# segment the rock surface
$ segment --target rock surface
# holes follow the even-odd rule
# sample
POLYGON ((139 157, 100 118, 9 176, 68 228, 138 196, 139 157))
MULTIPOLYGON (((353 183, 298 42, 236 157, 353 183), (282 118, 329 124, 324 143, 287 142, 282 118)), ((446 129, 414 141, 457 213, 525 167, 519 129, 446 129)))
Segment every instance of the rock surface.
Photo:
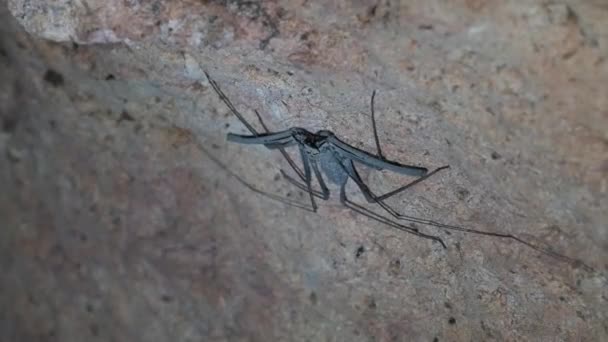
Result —
MULTIPOLYGON (((265 1, 70 1, 10 0, 0 6, 0 122, 0 219, 1 287, 0 340, 7 341, 262 341, 522 341, 596 341, 608 339, 608 210, 608 7, 600 1, 361 1, 357 2, 265 1), (449 249, 384 226, 341 207, 336 195, 315 214, 277 203, 248 190, 210 158, 208 153, 258 188, 305 202, 308 197, 281 178, 279 170, 287 166, 275 151, 225 142, 226 132, 247 133, 244 127, 227 109, 204 78, 203 70, 208 71, 243 114, 257 127, 256 108, 273 131, 297 125, 313 130, 328 128, 353 145, 374 151, 368 102, 375 88, 379 132, 385 155, 394 160, 433 167, 450 164, 452 169, 433 177, 388 202, 405 213, 473 228, 512 233, 582 261, 595 270, 564 263, 511 241, 420 226, 420 230, 442 237, 449 249)), ((406 181, 392 173, 364 171, 361 176, 380 194, 406 181)), ((348 194, 360 203, 365 201, 351 185, 348 194)))

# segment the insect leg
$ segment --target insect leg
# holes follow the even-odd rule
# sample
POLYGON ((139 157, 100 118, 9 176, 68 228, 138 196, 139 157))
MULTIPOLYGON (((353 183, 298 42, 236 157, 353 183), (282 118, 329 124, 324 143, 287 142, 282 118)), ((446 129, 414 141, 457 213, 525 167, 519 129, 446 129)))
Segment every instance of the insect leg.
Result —
POLYGON ((376 90, 374 90, 371 97, 370 105, 371 109, 371 113, 372 125, 375 142, 377 149, 377 156, 381 158, 381 159, 385 159, 382 153, 382 152, 377 132, 375 117, 374 104, 374 99, 376 94, 376 90))
POLYGON ((307 211, 314 212, 314 210, 304 204, 296 202, 278 195, 269 193, 261 190, 257 188, 250 184, 237 174, 235 172, 231 171, 229 167, 224 164, 203 147, 199 145, 201 151, 210 159, 228 174, 236 179, 240 183, 252 191, 275 201, 302 209, 307 211))
POLYGON ((279 144, 288 144, 293 141, 292 133, 291 130, 286 130, 284 131, 253 135, 243 135, 231 133, 227 133, 227 140, 230 141, 243 144, 261 144, 266 145, 279 144))
POLYGON ((494 237, 513 240, 541 253, 555 258, 562 261, 590 270, 591 268, 580 261, 557 253, 548 248, 543 248, 524 240, 517 236, 510 234, 492 232, 444 224, 431 220, 419 218, 412 216, 399 213, 375 195, 361 179, 351 161, 345 164, 345 169, 351 178, 358 186, 366 198, 380 205, 384 210, 397 219, 422 224, 433 226, 446 230, 460 231, 462 232, 494 237))
POLYGON ((445 248, 448 248, 442 240, 442 239, 436 236, 429 235, 419 232, 417 228, 400 224, 382 216, 356 203, 351 201, 347 198, 345 189, 348 179, 348 177, 341 186, 340 193, 340 200, 343 205, 359 214, 364 216, 370 219, 384 224, 396 229, 418 236, 422 238, 429 239, 438 242, 445 248))
POLYGON ((304 171, 305 182, 308 194, 309 194, 310 199, 312 207, 314 212, 316 212, 317 208, 316 201, 315 201, 311 182, 312 178, 309 160, 308 157, 303 149, 304 148, 300 148, 300 152, 302 160, 304 171))
MULTIPOLYGON (((258 133, 252 125, 247 122, 243 116, 235 107, 225 94, 223 92, 215 80, 212 79, 206 71, 204 72, 209 82, 214 90, 230 110, 253 135, 258 135, 258 133)), ((278 149, 301 180, 304 180, 304 176, 302 172, 293 161, 286 152, 283 148, 278 149)), ((260 122, 264 128, 267 134, 269 131, 256 109, 255 112, 260 122)))
POLYGON ((327 187, 325 182, 319 169, 318 164, 316 159, 311 159, 310 162, 312 169, 321 189, 322 199, 325 200, 329 199, 330 193, 329 189, 327 187))
MULTIPOLYGON (((449 168, 449 166, 445 166, 438 168, 431 172, 421 176, 417 179, 401 187, 382 195, 378 196, 378 199, 382 200, 390 197, 405 190, 410 187, 428 178, 439 171, 445 169, 449 168)), ((378 135, 375 117, 374 102, 376 91, 374 90, 372 94, 370 103, 371 111, 372 128, 375 142, 377 149, 377 156, 382 159, 386 159, 385 158, 382 153, 378 135)))
POLYGON ((382 170, 384 169, 401 174, 406 175, 419 177, 424 175, 429 171, 426 168, 412 165, 407 165, 381 158, 375 155, 347 144, 336 137, 334 136, 327 139, 340 154, 342 156, 358 162, 377 170, 382 170))
MULTIPOLYGON (((318 167, 317 161, 315 159, 311 159, 310 164, 314 172, 314 174, 320 186, 322 191, 317 191, 311 188, 310 191, 314 196, 324 200, 328 200, 330 196, 330 192, 326 185, 324 181, 321 173, 318 167)), ((304 191, 309 191, 308 187, 304 184, 300 183, 292 177, 288 175, 282 170, 280 170, 284 178, 291 183, 300 189, 304 191)))
POLYGON ((215 80, 212 79, 206 71, 204 72, 209 82, 214 90, 230 110, 252 134, 256 135, 258 134, 254 127, 246 121, 242 115, 234 106, 218 85, 215 80))
MULTIPOLYGON (((279 151, 290 166, 302 181, 304 181, 304 175, 303 173, 293 160, 283 148, 279 148, 279 151)), ((265 124, 261 116, 257 110, 254 110, 255 113, 259 121, 266 133, 270 133, 268 128, 265 124)))
POLYGON ((449 168, 449 164, 438 168, 429 173, 414 180, 396 189, 386 193, 382 195, 377 196, 377 200, 383 200, 393 196, 409 188, 414 185, 423 181, 440 171, 449 168))

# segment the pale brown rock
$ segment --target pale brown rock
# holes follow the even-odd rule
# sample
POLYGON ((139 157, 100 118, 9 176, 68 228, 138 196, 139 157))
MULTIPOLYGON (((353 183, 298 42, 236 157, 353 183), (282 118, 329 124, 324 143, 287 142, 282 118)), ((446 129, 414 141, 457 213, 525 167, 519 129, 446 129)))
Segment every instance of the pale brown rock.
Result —
MULTIPOLYGON (((599 341, 608 339, 608 238, 608 99, 608 8, 599 1, 407 1, 348 2, 276 1, 55 1, 11 0, 0 6, 0 245, 1 279, 0 341, 431 341, 599 341), (435 167, 450 163, 451 169, 417 186, 389 203, 410 214, 484 230, 507 232, 552 245, 557 252, 585 261, 594 271, 574 267, 512 242, 419 227, 446 240, 448 249, 383 226, 342 208, 335 197, 314 214, 272 202, 245 189, 202 152, 203 146, 240 176, 264 190, 306 202, 306 196, 280 178, 279 169, 287 167, 278 154, 262 148, 226 143, 226 132, 247 132, 213 92, 202 71, 208 71, 247 118, 258 127, 253 110, 258 109, 273 131, 293 126, 331 130, 352 144, 373 151, 369 106, 371 91, 377 89, 376 108, 384 153, 393 160, 435 167)), ((390 190, 406 180, 393 174, 365 171, 363 176, 378 193, 390 190)), ((348 194, 363 202, 354 186, 348 194)))

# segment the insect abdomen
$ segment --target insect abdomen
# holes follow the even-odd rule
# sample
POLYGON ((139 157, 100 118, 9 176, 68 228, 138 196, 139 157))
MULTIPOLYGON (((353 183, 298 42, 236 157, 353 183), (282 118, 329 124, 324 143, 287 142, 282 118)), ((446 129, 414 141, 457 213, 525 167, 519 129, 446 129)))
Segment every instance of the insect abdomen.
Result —
POLYGON ((330 182, 339 185, 343 184, 348 178, 348 174, 344 171, 343 167, 339 164, 339 160, 337 160, 331 152, 323 152, 318 155, 317 159, 318 163, 330 182))

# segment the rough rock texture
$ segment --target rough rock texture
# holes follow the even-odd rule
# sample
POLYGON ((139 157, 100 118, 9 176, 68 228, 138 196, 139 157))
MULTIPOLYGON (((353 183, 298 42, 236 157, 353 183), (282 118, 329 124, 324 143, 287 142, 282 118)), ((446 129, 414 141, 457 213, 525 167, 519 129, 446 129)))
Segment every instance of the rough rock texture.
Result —
MULTIPOLYGON (((194 1, 9 0, 0 4, 0 219, 1 287, 0 334, 1 341, 505 341, 587 341, 608 339, 608 59, 608 8, 603 1, 339 1, 194 1), (452 167, 389 202, 409 214, 481 229, 513 233, 539 244, 545 244, 594 268, 592 272, 543 255, 517 243, 476 235, 444 232, 432 227, 418 227, 447 241, 448 249, 389 228, 346 210, 334 198, 314 214, 274 202, 250 191, 211 160, 206 150, 249 182, 266 191, 305 201, 307 197, 282 179, 280 155, 262 148, 226 143, 226 132, 247 132, 215 94, 202 73, 207 69, 245 116, 257 125, 253 111, 257 108, 273 131, 297 125, 311 129, 330 129, 354 145, 373 151, 369 106, 371 91, 377 88, 376 111, 385 154, 391 159, 434 167, 449 163, 452 167)), ((406 181, 390 172, 365 172, 362 177, 381 193, 406 181)), ((364 201, 353 186, 349 196, 364 201)))

